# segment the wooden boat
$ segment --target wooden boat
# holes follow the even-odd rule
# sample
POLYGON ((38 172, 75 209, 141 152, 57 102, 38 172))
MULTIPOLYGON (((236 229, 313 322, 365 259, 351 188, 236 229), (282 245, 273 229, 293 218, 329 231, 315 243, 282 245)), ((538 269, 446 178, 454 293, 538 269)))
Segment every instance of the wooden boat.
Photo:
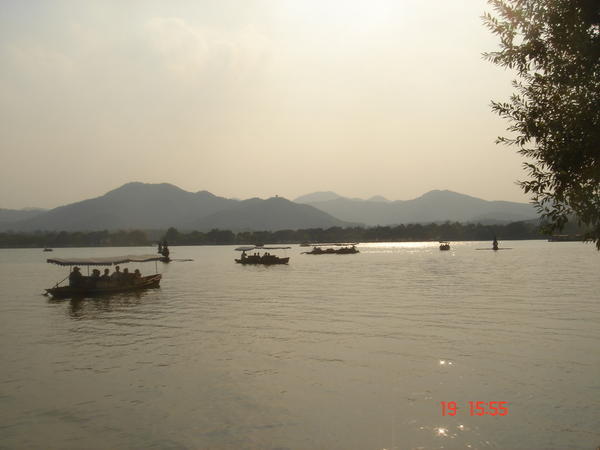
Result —
POLYGON ((442 251, 446 251, 450 250, 450 243, 446 241, 440 241, 440 244, 439 249, 442 251))
POLYGON ((159 287, 162 275, 157 273, 147 276, 136 278, 131 274, 132 276, 118 280, 105 280, 101 278, 97 278, 80 276, 76 285, 60 286, 61 283, 71 277, 73 271, 78 271, 78 266, 109 266, 134 262, 138 263, 154 261, 160 261, 161 256, 151 255, 124 255, 126 256, 90 258, 61 258, 47 259, 48 263, 64 266, 69 266, 73 269, 66 278, 56 284, 54 287, 46 289, 46 295, 50 295, 56 298, 77 297, 104 295, 122 292, 135 291, 159 287))
POLYGON ((350 247, 342 247, 338 249, 328 248, 324 250, 320 247, 313 247, 313 250, 309 252, 303 252, 303 254, 319 255, 328 254, 355 254, 360 252, 356 248, 354 244, 350 247))
POLYGON ((50 252, 54 250, 51 248, 45 248, 44 247, 43 252, 50 252))
POLYGON ((137 280, 133 280, 130 284, 124 284, 118 285, 111 281, 99 282, 94 286, 83 286, 79 287, 63 286, 46 289, 46 293, 51 295, 56 298, 82 297, 104 295, 108 294, 140 290, 159 287, 162 276, 160 273, 148 276, 144 276, 137 280))
POLYGON ((241 257, 235 260, 235 262, 245 265, 271 265, 288 264, 290 257, 279 257, 270 253, 265 251, 262 255, 258 252, 250 255, 245 254, 247 251, 258 250, 262 251, 266 250, 289 249, 292 247, 264 247, 264 244, 251 247, 239 247, 234 250, 242 252, 241 257))
POLYGON ((494 251, 505 250, 509 250, 513 248, 508 248, 504 247, 504 248, 499 247, 498 241, 495 237, 492 244, 492 248, 478 248, 475 250, 490 250, 494 251))
POLYGON ((158 243, 158 253, 162 256, 159 260, 164 263, 169 263, 172 261, 170 257, 170 251, 168 247, 168 243, 166 240, 162 240, 164 241, 158 243))
POLYGON ((288 264, 290 257, 278 257, 274 255, 270 255, 269 253, 266 253, 262 255, 257 255, 243 256, 239 259, 235 259, 235 262, 245 265, 267 265, 284 264, 288 264))

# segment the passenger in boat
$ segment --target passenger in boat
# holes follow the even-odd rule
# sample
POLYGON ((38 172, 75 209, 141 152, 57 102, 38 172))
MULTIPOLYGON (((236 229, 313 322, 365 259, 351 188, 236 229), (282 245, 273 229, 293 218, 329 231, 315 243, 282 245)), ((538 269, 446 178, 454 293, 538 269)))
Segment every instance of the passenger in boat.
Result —
POLYGON ((103 275, 100 278, 100 280, 105 281, 110 281, 111 279, 110 272, 108 268, 107 267, 104 271, 103 275))
POLYGON ((246 252, 244 251, 242 251, 241 258, 242 261, 245 261, 247 257, 246 252))
POLYGON ((133 275, 129 273, 129 272, 128 268, 124 268, 122 274, 121 278, 121 282, 125 283, 129 283, 132 281, 133 275))
POLYGON ((71 272, 69 276, 69 285, 72 287, 80 287, 83 283, 83 278, 84 278, 80 272, 80 268, 76 266, 75 266, 71 272))
POLYGON ((159 246, 159 252, 163 257, 168 259, 170 254, 170 251, 168 247, 168 242, 165 240, 163 240, 162 245, 162 250, 159 246))
POLYGON ((141 279, 141 273, 139 269, 135 269, 133 276, 134 280, 138 280, 141 279))
POLYGON ((111 279, 111 281, 120 281, 122 278, 122 273, 120 272, 120 268, 119 266, 115 266, 115 272, 112 273, 110 277, 111 279))
POLYGON ((100 271, 97 269, 93 269, 92 274, 90 277, 86 277, 85 279, 86 283, 89 287, 95 288, 97 284, 97 283, 100 279, 100 271))

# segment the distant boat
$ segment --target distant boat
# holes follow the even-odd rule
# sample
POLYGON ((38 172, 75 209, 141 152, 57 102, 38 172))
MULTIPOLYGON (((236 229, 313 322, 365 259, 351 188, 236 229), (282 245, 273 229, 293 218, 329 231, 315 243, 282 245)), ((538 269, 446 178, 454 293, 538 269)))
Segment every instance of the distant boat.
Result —
MULTIPOLYGON (((157 273, 152 275, 136 278, 132 276, 118 281, 114 280, 104 280, 101 278, 97 278, 81 276, 77 285, 58 286, 64 281, 71 277, 72 271, 66 278, 56 284, 54 287, 46 289, 46 293, 55 298, 84 297, 88 296, 103 295, 122 292, 135 291, 159 287, 162 275, 157 273)), ((64 266, 107 266, 137 262, 159 261, 160 257, 153 255, 127 255, 115 257, 57 259, 47 259, 48 263, 64 266)))
POLYGON ((450 243, 446 241, 440 241, 440 244, 439 249, 442 251, 446 251, 450 250, 450 243))
POLYGON ((265 251, 262 255, 258 252, 250 255, 246 254, 247 251, 257 250, 261 251, 268 250, 289 249, 292 247, 265 247, 264 244, 257 244, 256 246, 246 247, 239 247, 234 250, 243 252, 242 253, 240 258, 234 261, 243 265, 269 265, 288 264, 290 257, 279 257, 270 253, 265 251))
POLYGON ((509 250, 513 248, 508 248, 506 247, 500 248, 497 240, 495 236, 492 244, 492 248, 478 248, 475 250, 491 250, 495 251, 502 250, 509 250))
POLYGON ((54 250, 51 248, 44 248, 43 251, 46 252, 50 252, 54 250))
POLYGON ((319 246, 315 246, 312 251, 307 252, 303 252, 303 254, 319 255, 328 254, 355 254, 360 252, 356 249, 355 245, 353 245, 349 247, 342 247, 338 249, 328 248, 324 250, 319 246))
POLYGON ((158 253, 163 256, 159 260, 164 263, 168 263, 171 262, 170 254, 170 250, 169 250, 167 241, 165 240, 163 241, 158 243, 158 253))

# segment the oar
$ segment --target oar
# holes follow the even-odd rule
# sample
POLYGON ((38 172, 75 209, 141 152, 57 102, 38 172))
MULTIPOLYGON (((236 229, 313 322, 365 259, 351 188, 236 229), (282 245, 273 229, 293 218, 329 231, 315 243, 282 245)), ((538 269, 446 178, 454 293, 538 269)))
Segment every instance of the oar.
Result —
MULTIPOLYGON (((61 283, 67 279, 68 277, 69 279, 70 274, 62 280, 55 284, 54 288, 58 287, 60 283, 61 283)), ((44 292, 43 294, 42 292, 42 295, 47 296, 49 295, 48 292, 44 292)))
POLYGON ((54 288, 55 286, 55 288, 59 286, 59 284, 66 280, 68 277, 69 279, 70 274, 68 275, 62 280, 55 284, 54 288))

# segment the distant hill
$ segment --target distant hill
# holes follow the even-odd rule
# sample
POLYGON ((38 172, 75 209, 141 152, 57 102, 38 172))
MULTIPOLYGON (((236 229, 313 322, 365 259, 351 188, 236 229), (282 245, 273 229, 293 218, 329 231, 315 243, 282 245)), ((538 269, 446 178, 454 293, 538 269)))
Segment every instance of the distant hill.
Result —
POLYGON ((225 229, 271 230, 281 228, 326 227, 345 223, 313 207, 294 203, 284 199, 277 198, 265 200, 255 199, 240 201, 216 196, 206 190, 195 193, 185 191, 171 184, 148 184, 135 182, 126 184, 99 197, 74 203, 43 212, 31 217, 0 224, 0 229, 17 231, 54 230, 74 231, 132 229, 164 229, 172 226, 182 230, 204 230, 217 227, 225 229))
POLYGON ((376 195, 371 197, 367 200, 369 201, 386 202, 390 202, 390 200, 389 200, 384 197, 380 195, 376 195))
POLYGON ((378 197, 367 200, 351 199, 342 197, 325 201, 307 203, 344 221, 363 223, 370 226, 379 225, 392 225, 396 224, 441 222, 446 221, 493 223, 505 223, 516 221, 533 219, 537 217, 536 209, 531 204, 502 201, 489 201, 446 190, 433 190, 416 199, 404 201, 382 201, 378 197))
POLYGON ((320 191, 308 194, 299 197, 294 200, 295 203, 301 203, 305 204, 307 203, 328 201, 338 199, 343 197, 331 191, 320 191))
POLYGON ((230 229, 234 231, 249 230, 260 230, 271 231, 287 229, 328 228, 334 226, 349 226, 353 224, 343 222, 330 215, 311 206, 295 203, 281 197, 275 197, 264 200, 256 198, 243 201, 229 209, 212 214, 196 222, 193 228, 201 231, 215 228, 230 229))
POLYGON ((44 212, 46 210, 39 208, 26 208, 17 210, 11 209, 0 209, 0 225, 6 225, 10 223, 29 219, 38 215, 44 212))
POLYGON ((324 228, 357 224, 374 225, 392 225, 404 223, 423 223, 451 221, 497 224, 537 218, 536 210, 530 204, 499 201, 488 201, 450 191, 431 191, 416 199, 404 201, 389 201, 379 195, 367 200, 344 198, 332 192, 320 192, 298 198, 330 198, 304 204, 277 197, 264 200, 256 198, 241 201, 217 196, 207 191, 189 192, 171 184, 147 184, 134 182, 126 184, 99 197, 70 204, 46 211, 32 210, 0 210, 0 230, 27 231, 43 230, 50 231, 74 231, 136 229, 163 229, 175 227, 182 231, 189 230, 207 231, 213 228, 255 231, 266 230, 324 228))
POLYGON ((235 201, 215 196, 205 191, 194 193, 188 192, 170 184, 147 184, 134 182, 126 184, 99 197, 78 202, 56 208, 24 221, 13 223, 12 227, 23 231, 44 230, 64 230, 68 231, 139 228, 165 228, 174 224, 181 226, 192 223, 200 217, 226 208, 235 203, 235 201))

